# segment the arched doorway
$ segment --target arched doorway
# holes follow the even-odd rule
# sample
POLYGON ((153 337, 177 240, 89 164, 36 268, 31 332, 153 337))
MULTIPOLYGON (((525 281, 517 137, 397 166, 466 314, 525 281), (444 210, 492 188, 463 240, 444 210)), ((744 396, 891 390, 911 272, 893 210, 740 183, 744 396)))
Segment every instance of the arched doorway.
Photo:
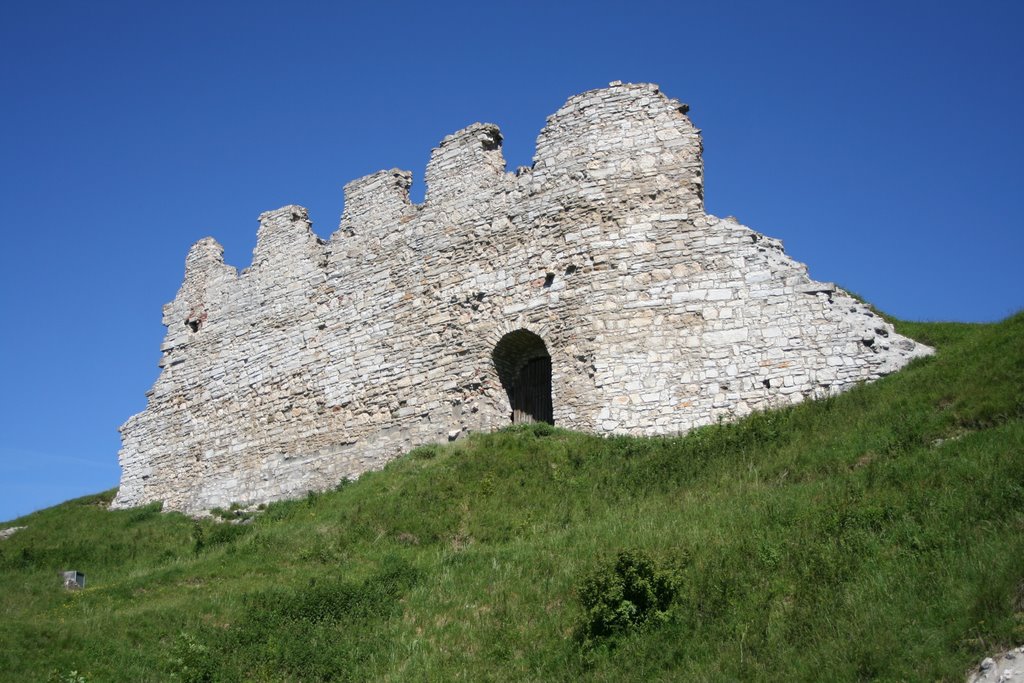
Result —
POLYGON ((495 347, 491 355, 503 387, 507 393, 511 410, 510 418, 513 423, 546 422, 554 425, 552 398, 552 374, 551 357, 542 338, 526 329, 519 329, 504 335, 495 347))

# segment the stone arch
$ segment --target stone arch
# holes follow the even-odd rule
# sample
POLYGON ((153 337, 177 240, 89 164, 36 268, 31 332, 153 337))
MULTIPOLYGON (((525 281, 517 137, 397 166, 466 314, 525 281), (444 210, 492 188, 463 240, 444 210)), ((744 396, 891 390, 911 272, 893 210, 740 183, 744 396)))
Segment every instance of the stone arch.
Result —
POLYGON ((544 341, 540 336, 526 329, 516 329, 502 336, 493 349, 492 358, 501 383, 507 394, 510 408, 510 418, 513 423, 544 422, 554 425, 552 395, 552 373, 551 358, 544 341))

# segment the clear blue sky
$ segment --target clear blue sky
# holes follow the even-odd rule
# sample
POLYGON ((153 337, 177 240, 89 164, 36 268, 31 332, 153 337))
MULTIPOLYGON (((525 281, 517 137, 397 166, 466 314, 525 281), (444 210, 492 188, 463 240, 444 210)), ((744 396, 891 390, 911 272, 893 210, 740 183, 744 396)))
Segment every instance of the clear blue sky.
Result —
POLYGON ((162 305, 176 295, 188 246, 207 234, 218 238, 233 266, 248 266, 260 212, 293 202, 308 207, 320 236, 334 232, 342 207, 342 184, 380 168, 412 169, 419 197, 429 151, 445 135, 478 120, 501 125, 509 167, 528 164, 543 121, 571 95, 618 80, 654 82, 692 107, 690 116, 704 132, 707 207, 784 241, 790 254, 810 265, 812 277, 840 283, 898 317, 991 322, 1024 306, 1021 278, 1024 165, 1024 3, 1018 2, 551 2, 324 2, 57 2, 10 0, 0 9, 0 198, 5 209, 2 232, 0 378, 0 520, 117 484, 118 425, 145 406, 144 394, 157 378, 162 305))

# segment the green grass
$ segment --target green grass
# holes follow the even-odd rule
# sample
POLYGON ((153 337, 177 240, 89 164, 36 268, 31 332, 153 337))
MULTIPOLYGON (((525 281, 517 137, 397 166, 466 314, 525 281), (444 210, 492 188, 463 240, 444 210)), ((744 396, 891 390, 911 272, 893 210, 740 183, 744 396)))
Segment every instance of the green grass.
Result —
POLYGON ((127 511, 106 510, 113 491, 64 503, 11 522, 29 527, 0 544, 0 680, 67 680, 73 670, 89 681, 485 680, 963 680, 966 669, 988 653, 1024 642, 1024 314, 993 325, 900 323, 900 331, 937 347, 939 353, 885 379, 827 400, 701 429, 676 439, 599 438, 540 425, 472 436, 449 447, 425 447, 336 491, 269 506, 245 526, 160 513, 155 506, 127 511), (660 617, 607 638, 581 638, 585 617, 578 591, 625 551, 639 553, 672 575, 676 597, 660 617), (87 573, 88 587, 72 594, 61 590, 57 572, 73 568, 87 573))

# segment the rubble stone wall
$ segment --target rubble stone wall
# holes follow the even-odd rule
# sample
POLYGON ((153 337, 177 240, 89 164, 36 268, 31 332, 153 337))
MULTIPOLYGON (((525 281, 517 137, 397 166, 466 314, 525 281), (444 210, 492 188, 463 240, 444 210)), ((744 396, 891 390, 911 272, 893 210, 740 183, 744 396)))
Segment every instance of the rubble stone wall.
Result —
POLYGON ((930 349, 896 334, 891 326, 833 284, 811 281, 804 266, 787 257, 778 241, 703 211, 702 142, 683 105, 649 84, 617 84, 573 97, 549 119, 538 139, 533 167, 506 173, 499 128, 478 123, 443 139, 426 168, 427 195, 422 205, 409 201, 410 172, 394 169, 353 181, 345 187, 345 209, 338 229, 326 243, 314 234, 305 208, 290 205, 262 215, 252 265, 240 273, 223 263, 223 248, 209 237, 190 248, 182 288, 162 313, 167 330, 159 378, 148 395, 148 407, 122 425, 122 481, 114 506, 125 507, 163 500, 166 508, 194 513, 227 504, 270 501, 329 487, 382 465, 412 447, 510 423, 510 380, 529 354, 549 353, 551 361, 551 401, 556 425, 602 434, 671 435, 708 423, 834 393, 893 371, 930 349))

